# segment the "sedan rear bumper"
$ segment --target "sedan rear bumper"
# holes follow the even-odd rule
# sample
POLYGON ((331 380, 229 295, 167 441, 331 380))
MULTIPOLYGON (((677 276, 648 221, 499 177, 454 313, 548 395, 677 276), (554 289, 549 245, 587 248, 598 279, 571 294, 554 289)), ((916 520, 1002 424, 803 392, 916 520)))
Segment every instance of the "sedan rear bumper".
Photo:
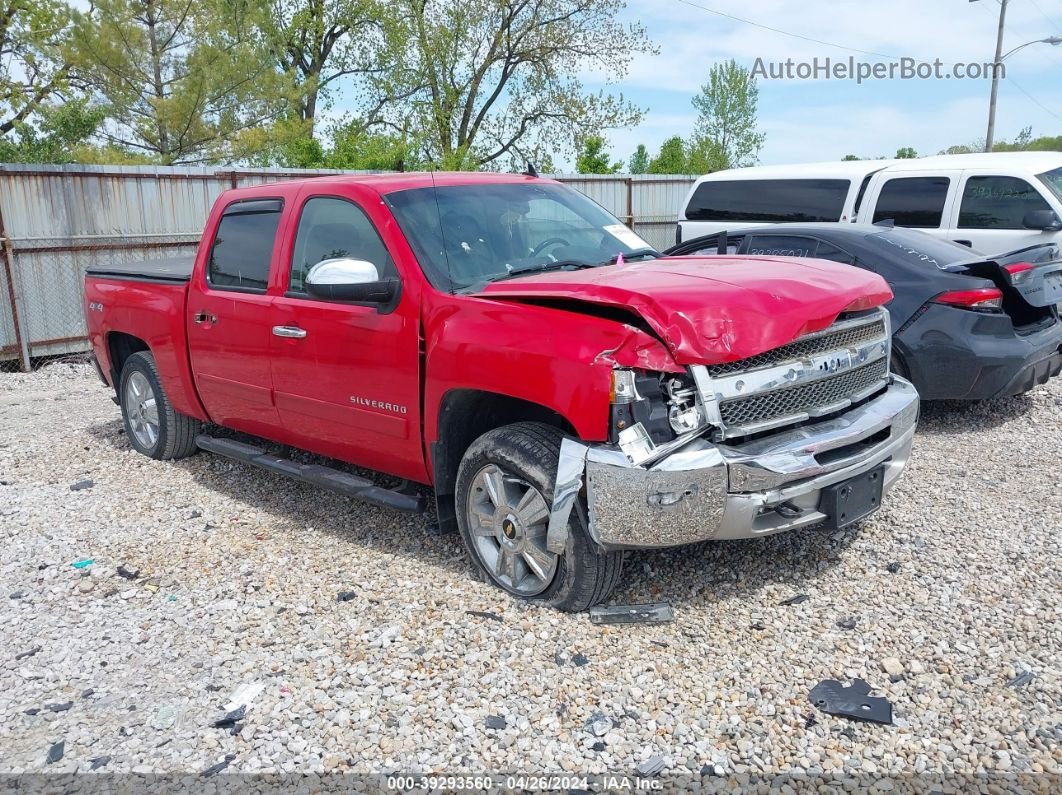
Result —
POLYGON ((1020 394, 1058 374, 1062 368, 1062 322, 1055 322, 1042 329, 1026 334, 1017 334, 1008 316, 1000 314, 982 314, 946 306, 930 305, 914 321, 910 322, 894 336, 894 346, 900 353, 923 400, 984 400, 1020 394))
POLYGON ((648 467, 633 465, 621 451, 609 445, 586 445, 568 438, 562 445, 548 546, 562 549, 570 511, 585 482, 591 536, 600 547, 610 550, 667 547, 709 540, 749 538, 821 524, 830 518, 819 509, 824 489, 881 467, 884 493, 897 481, 910 455, 918 412, 918 394, 909 382, 895 378, 887 390, 868 402, 831 419, 777 433, 740 445, 714 444, 700 437, 648 467))

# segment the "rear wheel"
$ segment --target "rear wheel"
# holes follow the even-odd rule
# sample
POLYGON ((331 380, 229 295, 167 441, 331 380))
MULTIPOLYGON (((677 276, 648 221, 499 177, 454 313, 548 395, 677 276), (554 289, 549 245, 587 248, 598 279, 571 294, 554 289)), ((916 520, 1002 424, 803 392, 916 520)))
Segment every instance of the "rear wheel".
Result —
POLYGON ((187 457, 197 451, 195 439, 201 424, 198 420, 175 412, 164 394, 153 356, 147 352, 137 352, 128 357, 123 367, 119 387, 119 396, 126 434, 135 450, 156 460, 171 460, 187 457))
POLYGON ((589 537, 585 507, 578 500, 569 519, 567 544, 562 554, 553 553, 545 546, 562 433, 558 429, 537 423, 519 423, 487 432, 473 443, 463 457, 458 474, 456 494, 458 524, 472 559, 490 581, 517 597, 547 602, 560 610, 579 611, 604 600, 620 580, 623 552, 601 552, 589 537))

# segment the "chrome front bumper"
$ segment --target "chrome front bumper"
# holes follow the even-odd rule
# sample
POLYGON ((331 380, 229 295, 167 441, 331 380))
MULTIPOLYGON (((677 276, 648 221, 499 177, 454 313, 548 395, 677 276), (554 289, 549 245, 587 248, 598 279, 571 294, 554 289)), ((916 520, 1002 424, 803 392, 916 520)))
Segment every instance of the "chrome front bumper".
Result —
POLYGON ((918 394, 910 383, 894 376, 887 390, 875 398, 832 419, 777 433, 740 445, 715 444, 698 437, 648 466, 635 466, 620 449, 607 445, 589 445, 567 438, 562 445, 547 544, 551 550, 563 552, 571 510, 585 483, 591 536, 604 549, 660 548, 710 540, 750 538, 818 524, 829 518, 818 510, 822 489, 884 465, 883 493, 888 491, 900 475, 911 451, 918 411, 918 394))

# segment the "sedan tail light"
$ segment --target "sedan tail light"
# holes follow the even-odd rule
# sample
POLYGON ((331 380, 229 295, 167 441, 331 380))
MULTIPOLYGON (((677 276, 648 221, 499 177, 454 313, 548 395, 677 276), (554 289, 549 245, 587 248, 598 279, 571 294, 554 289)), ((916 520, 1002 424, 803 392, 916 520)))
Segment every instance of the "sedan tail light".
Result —
POLYGON ((932 302, 970 310, 988 312, 997 312, 1001 309, 1003 294, 998 288, 982 288, 980 289, 962 290, 945 292, 935 297, 932 302))
POLYGON ((1035 266, 1026 262, 1018 262, 1010 264, 1004 266, 1004 270, 1008 273, 1012 284, 1017 284, 1023 281, 1029 277, 1035 269, 1035 266))

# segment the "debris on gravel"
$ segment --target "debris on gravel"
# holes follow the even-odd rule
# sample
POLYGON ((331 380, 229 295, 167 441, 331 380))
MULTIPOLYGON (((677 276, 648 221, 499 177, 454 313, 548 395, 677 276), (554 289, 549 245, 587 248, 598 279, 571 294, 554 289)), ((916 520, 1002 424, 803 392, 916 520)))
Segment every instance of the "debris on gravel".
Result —
POLYGON ((611 773, 663 758, 662 782, 677 774, 745 777, 858 776, 865 785, 917 776, 1062 775, 1062 477, 1062 378, 1021 397, 981 404, 925 404, 909 468, 876 515, 835 534, 816 530, 628 555, 615 600, 621 604, 671 603, 672 623, 603 625, 515 599, 474 578, 458 534, 426 534, 428 519, 367 506, 207 454, 167 464, 133 452, 116 408, 90 366, 51 365, 31 374, 0 374, 0 513, 0 595, 0 636, 7 640, 0 666, 0 773, 81 772, 221 773, 502 771, 611 773), (808 693, 826 678, 874 683, 893 706, 893 727, 857 723, 816 710, 810 721, 808 693), (211 728, 242 684, 263 684, 237 728, 211 728), (903 678, 892 682, 881 666, 888 657, 903 661, 903 678), (814 597, 792 610, 775 606, 800 592, 814 597), (173 709, 173 725, 155 726, 162 705, 173 709), (336 603, 339 586, 361 595, 351 604, 336 603), (61 738, 64 756, 47 764, 46 751, 61 738), (73 494, 68 485, 88 476, 95 486, 73 494), (487 729, 489 716, 504 716, 506 729, 487 729), (118 566, 144 573, 133 582, 118 574, 118 566), (70 702, 73 708, 53 714, 42 706, 70 702), (69 563, 88 557, 95 564, 78 572, 69 563), (158 579, 157 592, 143 587, 144 574, 158 579), (888 572, 891 561, 903 562, 902 576, 888 572))

